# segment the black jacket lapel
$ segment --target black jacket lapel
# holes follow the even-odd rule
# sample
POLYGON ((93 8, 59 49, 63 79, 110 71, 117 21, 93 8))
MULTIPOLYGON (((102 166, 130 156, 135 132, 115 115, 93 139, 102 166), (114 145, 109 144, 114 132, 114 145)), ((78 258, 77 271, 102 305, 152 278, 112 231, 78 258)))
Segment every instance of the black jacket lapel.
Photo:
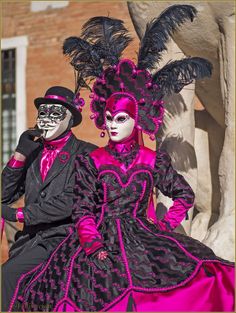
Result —
POLYGON ((31 168, 34 176, 35 176, 36 179, 39 184, 42 185, 42 179, 40 171, 40 161, 42 156, 43 146, 42 149, 39 151, 37 156, 32 162, 31 168))
POLYGON ((71 157, 75 154, 78 148, 77 141, 74 135, 72 134, 68 141, 61 151, 59 153, 55 159, 55 160, 52 166, 49 170, 46 177, 44 183, 43 181, 43 186, 44 186, 51 182, 51 180, 55 178, 70 161, 71 157))

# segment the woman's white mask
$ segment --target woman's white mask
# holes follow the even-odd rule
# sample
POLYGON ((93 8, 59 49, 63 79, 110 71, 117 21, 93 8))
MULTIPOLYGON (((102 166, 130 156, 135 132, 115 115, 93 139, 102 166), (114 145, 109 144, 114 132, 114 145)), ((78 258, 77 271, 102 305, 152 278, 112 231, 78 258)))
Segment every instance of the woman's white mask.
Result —
POLYGON ((67 130, 70 120, 72 116, 71 112, 66 108, 60 104, 41 104, 38 109, 37 125, 39 129, 43 129, 44 131, 42 137, 47 141, 55 139, 61 135, 61 134, 67 130))
POLYGON ((135 124, 135 120, 132 118, 125 112, 120 112, 116 114, 113 117, 112 114, 108 111, 106 111, 105 116, 106 127, 108 134, 110 138, 113 142, 120 142, 124 140, 129 137, 132 133, 134 129, 135 124))

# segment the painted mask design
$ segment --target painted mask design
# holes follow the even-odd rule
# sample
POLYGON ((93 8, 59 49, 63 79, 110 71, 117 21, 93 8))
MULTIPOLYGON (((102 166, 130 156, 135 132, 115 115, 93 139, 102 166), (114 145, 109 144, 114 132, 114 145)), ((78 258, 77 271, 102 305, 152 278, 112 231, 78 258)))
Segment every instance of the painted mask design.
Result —
POLYGON ((37 125, 39 129, 43 129, 44 131, 43 135, 42 135, 45 140, 51 140, 55 139, 61 135, 61 134, 67 130, 69 123, 70 120, 72 116, 71 112, 66 108, 63 106, 59 104, 44 104, 40 105, 38 110, 37 125))
POLYGON ((106 111, 105 116, 106 128, 109 136, 112 141, 117 142, 121 142, 129 137, 133 132, 135 124, 135 120, 128 114, 125 112, 120 112, 114 115, 113 115, 108 111, 106 111))

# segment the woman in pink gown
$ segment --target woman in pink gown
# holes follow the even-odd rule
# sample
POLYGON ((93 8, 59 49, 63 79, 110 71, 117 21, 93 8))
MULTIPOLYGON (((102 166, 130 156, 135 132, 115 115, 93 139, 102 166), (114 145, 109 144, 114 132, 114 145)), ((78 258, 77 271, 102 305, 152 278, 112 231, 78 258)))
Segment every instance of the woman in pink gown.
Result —
MULTIPOLYGON (((106 146, 76 159, 76 177, 73 216, 75 227, 68 230, 68 236, 42 265, 20 279, 10 308, 12 311, 16 302, 20 302, 23 310, 38 311, 128 311, 183 312, 234 311, 234 264, 216 256, 212 250, 200 242, 184 235, 172 232, 186 216, 194 201, 194 193, 184 178, 173 169, 168 153, 159 148, 155 152, 143 146, 140 134, 144 131, 152 137, 156 134, 163 117, 163 96, 168 90, 177 92, 192 80, 210 75, 211 67, 206 60, 198 58, 189 59, 183 63, 169 64, 152 76, 144 67, 149 51, 144 58, 142 49, 137 66, 130 60, 116 60, 114 51, 105 58, 99 40, 89 44, 89 39, 94 39, 92 33, 99 34, 98 26, 107 27, 118 20, 106 18, 95 18, 85 24, 82 42, 78 37, 75 46, 75 38, 69 38, 64 45, 65 52, 72 56, 72 63, 78 71, 84 69, 84 74, 78 75, 78 83, 85 82, 86 75, 91 76, 91 68, 99 73, 99 77, 93 85, 91 108, 96 126, 102 130, 107 130, 110 140, 106 146), (153 188, 159 189, 163 194, 172 198, 173 203, 162 220, 157 220, 152 205, 152 196, 153 188), (90 61, 84 62, 84 55, 81 49, 87 44, 98 49, 91 52, 90 61), (100 74, 96 54, 103 57, 103 70, 100 74), (177 70, 186 76, 181 81, 174 76, 177 70), (172 81, 165 81, 168 71, 172 71, 172 81)), ((190 16, 195 11, 187 6, 176 6, 190 11, 190 16)), ((124 47, 130 40, 126 37, 124 47)))

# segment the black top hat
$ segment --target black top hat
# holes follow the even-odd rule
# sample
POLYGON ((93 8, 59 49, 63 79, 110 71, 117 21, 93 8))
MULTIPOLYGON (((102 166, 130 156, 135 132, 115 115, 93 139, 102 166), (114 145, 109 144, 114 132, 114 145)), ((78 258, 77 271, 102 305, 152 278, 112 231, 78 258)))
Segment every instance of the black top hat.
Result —
POLYGON ((74 92, 67 88, 59 86, 53 86, 47 90, 44 97, 35 98, 34 103, 37 109, 38 109, 41 104, 60 104, 67 108, 72 114, 73 116, 73 127, 80 124, 82 120, 82 116, 80 110, 80 104, 82 108, 83 103, 84 105, 84 100, 75 96, 74 92))

